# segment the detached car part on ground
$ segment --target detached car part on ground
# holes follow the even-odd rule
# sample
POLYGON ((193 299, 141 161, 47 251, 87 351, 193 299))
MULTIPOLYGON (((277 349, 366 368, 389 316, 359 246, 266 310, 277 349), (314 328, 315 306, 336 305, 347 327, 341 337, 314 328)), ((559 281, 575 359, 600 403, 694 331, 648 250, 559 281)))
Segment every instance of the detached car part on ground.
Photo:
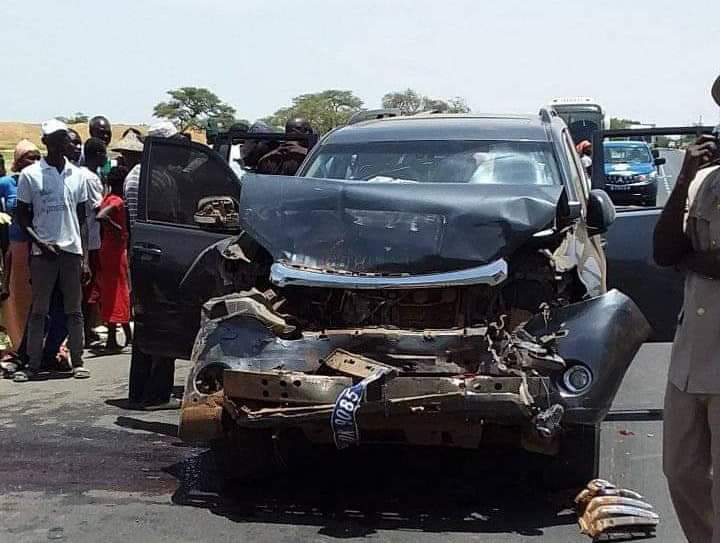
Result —
POLYGON ((367 443, 386 443, 473 448, 496 445, 521 447, 554 459, 546 473, 557 485, 580 486, 597 476, 600 427, 630 362, 651 330, 635 303, 618 291, 604 292, 604 264, 586 230, 567 217, 567 189, 561 186, 374 183, 250 176, 244 177, 239 205, 243 233, 212 246, 197 258, 182 280, 188 290, 214 273, 232 294, 207 301, 192 358, 194 363, 183 402, 180 436, 190 442, 214 442, 232 464, 235 450, 253 449, 260 464, 273 459, 285 441, 346 446, 367 443))
POLYGON ((650 504, 646 502, 640 494, 630 490, 619 488, 605 480, 597 479, 590 482, 575 498, 576 509, 579 517, 578 521, 582 533, 587 535, 595 541, 599 541, 601 537, 606 536, 611 537, 618 534, 643 537, 654 536, 656 528, 660 520, 650 504))

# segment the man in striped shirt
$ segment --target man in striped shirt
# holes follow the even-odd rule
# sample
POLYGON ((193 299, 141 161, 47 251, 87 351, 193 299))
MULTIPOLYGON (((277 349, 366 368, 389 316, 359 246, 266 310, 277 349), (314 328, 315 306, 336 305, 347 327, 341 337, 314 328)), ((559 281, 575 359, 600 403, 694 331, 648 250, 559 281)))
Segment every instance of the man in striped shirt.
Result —
POLYGON ((143 144, 134 132, 127 131, 123 137, 111 150, 121 153, 122 158, 121 162, 123 167, 128 172, 123 185, 124 197, 129 219, 129 228, 134 223, 137 212, 137 197, 140 168, 140 164, 143 148, 143 144))

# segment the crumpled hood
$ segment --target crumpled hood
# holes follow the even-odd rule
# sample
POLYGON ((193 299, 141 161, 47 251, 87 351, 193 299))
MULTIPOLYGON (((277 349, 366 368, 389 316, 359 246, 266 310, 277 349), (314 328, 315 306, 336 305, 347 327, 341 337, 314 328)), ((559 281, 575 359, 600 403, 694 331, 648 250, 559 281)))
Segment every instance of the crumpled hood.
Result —
POLYGON ((240 219, 244 229, 278 261, 289 265, 324 271, 379 274, 408 273, 416 274, 450 271, 486 264, 511 254, 536 232, 553 224, 562 186, 419 183, 375 183, 294 177, 247 175, 242 180, 240 219))

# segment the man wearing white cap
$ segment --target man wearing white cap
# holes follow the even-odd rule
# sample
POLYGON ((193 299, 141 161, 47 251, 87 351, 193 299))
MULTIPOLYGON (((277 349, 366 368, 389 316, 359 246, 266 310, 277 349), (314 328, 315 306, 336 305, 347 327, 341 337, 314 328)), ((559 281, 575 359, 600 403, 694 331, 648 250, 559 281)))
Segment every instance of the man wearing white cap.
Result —
POLYGON ((83 348, 82 279, 85 269, 80 225, 85 222, 85 205, 87 194, 85 178, 80 169, 70 163, 65 156, 71 143, 66 124, 54 119, 42 123, 42 140, 47 148, 47 156, 23 170, 18 180, 17 201, 17 215, 19 223, 26 231, 32 241, 30 270, 32 283, 32 308, 27 333, 27 348, 29 360, 27 368, 16 373, 13 380, 23 382, 33 378, 39 369, 42 361, 45 318, 48 313, 53 289, 57 282, 62 292, 69 336, 68 344, 75 378, 88 378, 90 373, 83 366, 83 348))

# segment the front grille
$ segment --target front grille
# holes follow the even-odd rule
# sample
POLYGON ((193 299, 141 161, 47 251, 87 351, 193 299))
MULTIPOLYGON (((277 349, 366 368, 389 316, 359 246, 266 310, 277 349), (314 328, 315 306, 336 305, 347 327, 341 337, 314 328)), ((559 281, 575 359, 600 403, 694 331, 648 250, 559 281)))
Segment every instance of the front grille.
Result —
POLYGON ((617 184, 619 185, 632 183, 637 181, 637 175, 621 176, 623 175, 608 175, 607 178, 608 183, 617 184))

